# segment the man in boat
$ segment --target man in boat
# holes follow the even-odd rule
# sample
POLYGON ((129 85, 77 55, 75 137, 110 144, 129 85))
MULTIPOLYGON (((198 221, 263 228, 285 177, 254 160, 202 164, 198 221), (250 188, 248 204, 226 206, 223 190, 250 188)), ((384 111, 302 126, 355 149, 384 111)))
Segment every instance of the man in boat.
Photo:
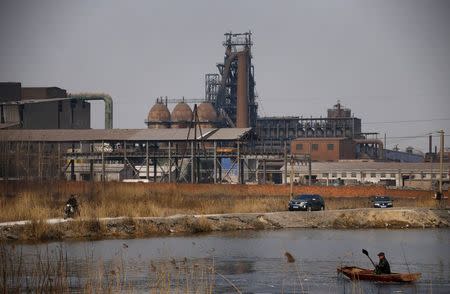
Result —
POLYGON ((385 256, 384 252, 380 252, 378 255, 379 259, 379 262, 375 269, 375 273, 378 274, 391 274, 390 266, 385 256))

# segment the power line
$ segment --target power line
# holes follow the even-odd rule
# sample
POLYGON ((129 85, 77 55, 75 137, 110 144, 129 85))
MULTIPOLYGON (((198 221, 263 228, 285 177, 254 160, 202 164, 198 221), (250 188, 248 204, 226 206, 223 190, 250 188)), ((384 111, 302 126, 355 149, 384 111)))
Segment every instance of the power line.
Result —
POLYGON ((438 118, 436 119, 425 119, 411 120, 407 120, 389 121, 369 122, 362 122, 362 124, 381 124, 398 123, 405 123, 420 122, 424 122, 441 121, 445 121, 450 120, 450 118, 438 118))
MULTIPOLYGON (((415 136, 391 136, 393 137, 388 136, 385 138, 390 139, 401 139, 418 138, 427 138, 430 136, 428 135, 417 135, 415 136)), ((432 135, 433 138, 439 138, 439 136, 437 135, 432 135)), ((450 136, 450 135, 443 135, 446 137, 450 136)))

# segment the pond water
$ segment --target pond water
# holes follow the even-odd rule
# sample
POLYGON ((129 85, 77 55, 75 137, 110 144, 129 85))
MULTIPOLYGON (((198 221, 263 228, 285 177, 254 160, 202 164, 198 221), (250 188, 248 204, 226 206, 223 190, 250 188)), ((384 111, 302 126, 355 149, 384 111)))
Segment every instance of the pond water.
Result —
POLYGON ((289 229, 291 230, 226 232, 186 236, 174 236, 140 239, 89 241, 80 241, 16 246, 15 251, 21 250, 25 263, 36 263, 36 253, 40 252, 41 260, 54 259, 58 252, 62 253, 71 290, 77 290, 85 281, 100 280, 104 283, 113 283, 111 277, 120 275, 119 282, 125 284, 124 289, 133 289, 133 293, 159 289, 184 292, 189 291, 196 292, 233 293, 237 289, 244 293, 349 293, 450 293, 450 229, 398 230, 345 230, 289 229), (395 284, 364 282, 351 282, 336 274, 336 268, 341 265, 354 265, 367 268, 372 267, 368 258, 360 252, 362 248, 366 248, 376 263, 378 251, 385 251, 393 272, 422 272, 421 280, 412 284, 395 284), (288 252, 295 258, 295 262, 288 263, 284 252, 288 252))

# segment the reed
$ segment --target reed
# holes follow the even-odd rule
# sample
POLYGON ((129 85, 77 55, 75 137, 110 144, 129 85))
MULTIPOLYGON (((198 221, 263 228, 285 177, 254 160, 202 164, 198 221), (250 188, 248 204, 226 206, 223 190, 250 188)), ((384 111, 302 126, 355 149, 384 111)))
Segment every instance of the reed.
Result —
MULTIPOLYGON (((64 204, 70 194, 77 194, 80 204, 82 218, 118 217, 123 216, 127 217, 166 216, 178 214, 209 214, 263 212, 281 211, 285 210, 289 199, 289 190, 287 186, 263 185, 231 185, 153 184, 112 182, 104 183, 70 182, 53 182, 45 183, 23 182, 0 182, 0 206, 2 210, 0 221, 31 220, 38 221, 44 219, 62 217, 64 204)), ((347 187, 303 187, 296 187, 298 193, 317 193, 324 196, 327 209, 340 209, 370 207, 369 198, 362 193, 368 193, 365 189, 356 188, 356 192, 347 187), (350 193, 361 193, 361 196, 348 196, 350 193)), ((396 191, 399 196, 395 196, 394 207, 435 207, 435 202, 428 192, 411 191, 396 191)))
MULTIPOLYGON (((186 258, 181 260, 171 259, 156 262, 150 261, 137 261, 127 259, 127 247, 125 242, 112 260, 107 262, 96 258, 88 252, 81 259, 71 260, 68 256, 67 251, 63 246, 59 246, 55 249, 36 250, 36 252, 25 254, 17 247, 8 245, 0 242, 0 293, 70 293, 74 292, 81 293, 131 293, 145 291, 151 293, 213 293, 215 289, 215 283, 216 277, 224 277, 215 271, 213 262, 208 260, 199 262, 190 261, 186 258), (129 271, 140 271, 148 273, 145 278, 148 282, 142 285, 133 284, 133 280, 129 278, 129 271)), ((230 282, 231 287, 239 291, 235 285, 230 282)))

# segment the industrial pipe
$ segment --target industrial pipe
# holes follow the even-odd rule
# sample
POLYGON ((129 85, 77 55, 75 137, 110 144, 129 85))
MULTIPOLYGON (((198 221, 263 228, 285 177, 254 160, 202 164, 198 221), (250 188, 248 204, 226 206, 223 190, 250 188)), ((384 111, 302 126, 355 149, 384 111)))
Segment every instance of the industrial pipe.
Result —
POLYGON ((113 127, 113 101, 111 96, 105 93, 75 93, 77 94, 68 93, 68 98, 85 101, 101 100, 104 101, 105 107, 105 129, 112 129, 113 127))

